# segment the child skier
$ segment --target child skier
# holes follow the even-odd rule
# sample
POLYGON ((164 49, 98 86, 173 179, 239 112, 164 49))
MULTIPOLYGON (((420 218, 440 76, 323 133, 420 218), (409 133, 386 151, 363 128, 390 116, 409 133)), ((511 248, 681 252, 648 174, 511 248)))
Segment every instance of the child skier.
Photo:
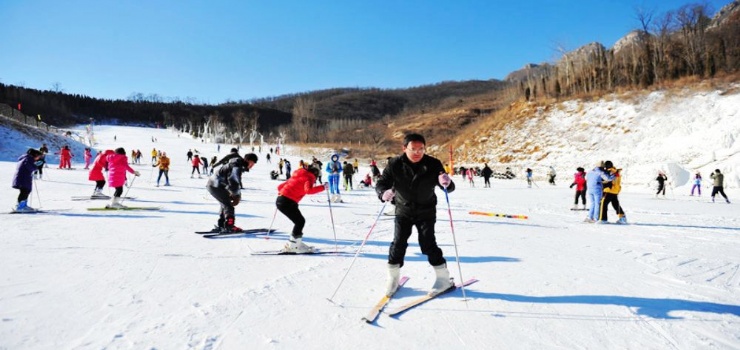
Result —
POLYGON ((13 176, 12 188, 18 189, 20 192, 17 198, 17 203, 13 210, 17 212, 33 212, 37 210, 27 205, 27 200, 32 190, 33 180, 33 172, 37 170, 37 162, 39 162, 43 154, 39 151, 30 147, 26 153, 18 158, 17 168, 14 177, 13 176))
POLYGON ((85 164, 84 170, 88 170, 92 159, 92 153, 90 148, 85 148, 84 152, 83 157, 85 164))
POLYGON ((139 172, 132 169, 128 163, 125 148, 118 147, 113 154, 109 154, 106 158, 108 165, 108 177, 109 187, 113 187, 115 190, 110 204, 106 206, 106 208, 119 209, 127 208, 120 203, 123 192, 123 187, 126 181, 126 172, 133 173, 136 177, 140 176, 139 172))
POLYGON ((301 213, 298 204, 305 195, 310 194, 315 194, 321 192, 325 189, 324 185, 315 186, 316 178, 321 170, 313 167, 300 168, 294 172, 290 178, 286 181, 281 183, 277 188, 279 192, 276 202, 277 209, 292 221, 294 225, 289 241, 285 246, 283 250, 287 252, 300 253, 306 253, 311 252, 315 249, 302 243, 303 229, 305 225, 305 219, 301 213))
POLYGON ((574 175, 574 180, 570 187, 571 188, 576 187, 574 206, 573 206, 572 210, 578 210, 578 202, 579 196, 582 201, 582 205, 581 210, 586 210, 586 174, 584 168, 578 166, 577 171, 574 175))
POLYGON ((697 171, 695 175, 694 182, 694 183, 691 190, 691 196, 695 195, 694 194, 694 190, 697 189, 698 191, 698 195, 701 196, 701 187, 702 177, 700 173, 700 172, 697 171))
POLYGON ((340 178, 340 174, 343 171, 341 162, 339 162, 339 156, 335 154, 331 156, 331 160, 327 163, 325 171, 329 174, 328 178, 331 194, 332 194, 331 199, 332 202, 342 202, 339 187, 340 178))
POLYGON ((88 180, 97 182, 95 188, 91 198, 106 198, 110 198, 102 192, 104 187, 106 183, 104 173, 103 175, 103 170, 108 168, 107 157, 112 154, 114 154, 114 150, 107 150, 103 152, 99 152, 97 156, 89 173, 88 180))

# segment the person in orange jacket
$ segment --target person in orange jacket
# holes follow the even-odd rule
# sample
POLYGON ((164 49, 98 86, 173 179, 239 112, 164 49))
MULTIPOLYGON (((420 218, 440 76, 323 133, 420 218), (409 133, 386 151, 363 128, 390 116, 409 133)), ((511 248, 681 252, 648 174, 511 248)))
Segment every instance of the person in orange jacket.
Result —
POLYGON ((294 224, 289 242, 284 246, 284 251, 295 253, 308 253, 314 251, 313 247, 305 245, 302 241, 303 233, 302 231, 306 222, 299 208, 298 204, 305 195, 318 193, 325 190, 325 185, 314 185, 320 170, 312 166, 297 169, 288 180, 280 184, 278 187, 279 194, 276 201, 276 205, 278 210, 289 218, 294 224))

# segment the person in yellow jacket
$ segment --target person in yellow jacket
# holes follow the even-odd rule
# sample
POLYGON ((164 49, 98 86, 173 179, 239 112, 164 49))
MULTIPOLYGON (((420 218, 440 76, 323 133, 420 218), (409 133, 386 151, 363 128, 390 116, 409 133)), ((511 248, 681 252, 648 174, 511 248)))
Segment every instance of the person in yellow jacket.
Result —
POLYGON ((162 152, 160 157, 158 161, 151 166, 154 167, 159 166, 159 173, 156 186, 159 187, 159 185, 162 175, 166 176, 165 177, 165 182, 164 186, 170 186, 169 181, 168 175, 170 163, 170 159, 166 156, 166 152, 162 152))
POLYGON ((614 167, 612 161, 604 162, 605 171, 615 176, 613 180, 604 184, 603 196, 600 205, 600 214, 598 222, 605 223, 607 222, 607 217, 608 205, 611 203, 613 207, 616 211, 619 218, 617 222, 619 224, 625 224, 627 223, 625 214, 619 202, 618 195, 621 190, 621 170, 614 167))
POLYGON ((156 149, 157 148, 153 148, 151 152, 151 161, 153 165, 157 160, 158 153, 156 149))

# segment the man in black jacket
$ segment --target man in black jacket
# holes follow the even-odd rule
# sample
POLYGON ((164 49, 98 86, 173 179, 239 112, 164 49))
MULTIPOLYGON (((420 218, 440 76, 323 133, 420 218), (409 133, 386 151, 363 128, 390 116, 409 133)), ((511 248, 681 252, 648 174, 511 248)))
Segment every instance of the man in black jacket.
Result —
POLYGON ((435 232, 437 198, 435 194, 435 187, 446 188, 448 192, 454 191, 455 185, 446 173, 440 160, 425 154, 425 140, 422 135, 413 133, 405 136, 403 144, 403 154, 390 160, 376 184, 376 191, 381 201, 386 202, 393 200, 395 204, 395 228, 394 239, 389 248, 388 265, 389 277, 385 295, 392 295, 398 287, 399 276, 413 227, 417 229, 419 243, 422 253, 426 255, 430 264, 434 267, 436 278, 431 293, 439 293, 453 286, 443 253, 436 243, 435 232))
POLYGON ((235 207, 241 202, 241 177, 243 172, 248 172, 254 165, 258 161, 258 157, 252 153, 244 155, 244 158, 238 157, 233 158, 226 164, 217 170, 209 179, 206 186, 209 192, 221 205, 219 218, 215 232, 238 232, 243 230, 235 225, 235 207))

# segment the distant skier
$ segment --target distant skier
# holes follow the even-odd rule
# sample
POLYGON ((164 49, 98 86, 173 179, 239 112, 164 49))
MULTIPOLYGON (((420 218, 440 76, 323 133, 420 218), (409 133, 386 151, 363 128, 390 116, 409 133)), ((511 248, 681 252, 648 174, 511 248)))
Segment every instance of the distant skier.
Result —
POLYGON ((193 156, 191 163, 192 167, 191 174, 191 178, 195 177, 193 176, 196 171, 198 174, 198 178, 201 178, 200 168, 201 164, 201 161, 199 155, 198 156, 197 154, 193 156))
POLYGON ((581 209, 586 210, 586 173, 583 167, 578 167, 577 171, 574 175, 574 180, 570 187, 571 188, 576 187, 575 198, 574 205, 572 209, 577 211, 578 207, 578 200, 580 197, 582 201, 582 205, 581 209))
POLYGON ((307 169, 302 167, 296 170, 288 180, 278 185, 278 196, 276 200, 277 209, 291 220, 294 224, 291 235, 283 250, 287 252, 302 253, 306 253, 314 251, 314 247, 309 246, 302 242, 303 230, 306 221, 299 208, 299 203, 305 195, 314 194, 321 192, 325 189, 325 185, 314 185, 316 178, 321 171, 317 168, 309 166, 307 169))
POLYGON ((710 174, 710 176, 713 180, 713 189, 711 194, 712 202, 716 201, 715 200, 715 195, 718 193, 722 195, 725 199, 728 204, 730 203, 729 199, 723 190, 723 183, 724 175, 717 168, 714 173, 710 174))
POLYGON ((691 190, 691 194, 689 195, 693 196, 694 195, 694 191, 695 189, 698 190, 698 196, 701 196, 701 187, 702 177, 699 171, 697 171, 694 178, 694 183, 691 190))
POLYGON ((68 145, 66 145, 62 147, 62 149, 57 153, 60 157, 60 160, 59 169, 71 169, 71 160, 73 156, 70 149, 68 145))
POLYGON ((32 212, 37 210, 28 206, 27 201, 33 187, 33 172, 38 169, 36 162, 40 162, 43 153, 38 150, 31 148, 18 158, 17 168, 12 181, 12 188, 18 189, 19 193, 14 211, 19 212, 32 212))
POLYGON ((618 195, 621 189, 621 170, 614 167, 612 161, 604 161, 604 167, 606 172, 614 177, 612 180, 604 184, 604 192, 602 202, 600 205, 599 223, 606 223, 608 219, 607 216, 609 203, 611 203, 619 218, 617 222, 619 224, 625 224, 627 223, 624 211, 619 202, 618 195))
POLYGON ((156 185, 158 188, 163 174, 165 178, 165 182, 164 186, 170 186, 168 174, 169 170, 170 163, 170 159, 167 157, 166 152, 161 152, 160 156, 156 163, 151 166, 154 167, 159 167, 159 172, 156 183, 156 185))
POLYGON ((331 202, 342 202, 339 186, 340 179, 340 175, 343 171, 341 162, 339 162, 339 157, 337 154, 333 154, 327 164, 325 169, 328 174, 328 179, 331 195, 331 202))
POLYGON ((492 177, 493 172, 491 168, 489 167, 487 163, 484 163, 484 167, 481 172, 482 175, 484 179, 484 188, 489 188, 491 187, 490 180, 491 175, 492 177))
POLYGON ((533 183, 533 172, 531 168, 527 168, 526 171, 526 179, 528 186, 528 188, 531 188, 533 183))
POLYGON ((548 183, 554 186, 555 185, 556 172, 553 166, 550 166, 547 174, 548 176, 548 183))
POLYGON ((603 196, 603 183, 612 181, 614 179, 614 175, 605 173, 603 168, 604 162, 599 161, 594 169, 586 174, 587 189, 587 194, 590 204, 589 212, 587 218, 583 221, 593 223, 597 221, 600 215, 600 210, 601 200, 603 196))
POLYGON ((665 197, 665 183, 668 179, 664 172, 660 171, 656 179, 658 183, 658 189, 656 193, 656 198, 662 192, 663 197, 665 197))
POLYGON ((90 148, 85 148, 84 152, 83 157, 85 164, 84 170, 88 170, 92 159, 92 153, 90 148))
POLYGON ((38 149, 42 154, 41 158, 36 162, 37 166, 37 171, 34 173, 37 174, 37 179, 42 179, 43 175, 43 169, 46 163, 45 156, 49 153, 49 149, 45 143, 42 143, 42 146, 38 149))

